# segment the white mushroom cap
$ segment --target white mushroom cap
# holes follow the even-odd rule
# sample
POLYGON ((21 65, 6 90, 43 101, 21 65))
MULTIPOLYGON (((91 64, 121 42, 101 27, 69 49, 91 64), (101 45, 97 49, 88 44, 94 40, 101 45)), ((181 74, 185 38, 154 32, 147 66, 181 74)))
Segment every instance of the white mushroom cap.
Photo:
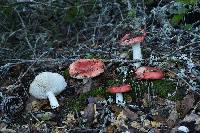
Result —
POLYGON ((30 84, 29 93, 35 97, 39 99, 45 99, 49 98, 50 103, 52 108, 55 108, 59 106, 59 105, 55 97, 55 95, 57 95, 63 91, 67 85, 63 76, 57 73, 47 72, 43 72, 41 73, 35 77, 34 81, 30 84))

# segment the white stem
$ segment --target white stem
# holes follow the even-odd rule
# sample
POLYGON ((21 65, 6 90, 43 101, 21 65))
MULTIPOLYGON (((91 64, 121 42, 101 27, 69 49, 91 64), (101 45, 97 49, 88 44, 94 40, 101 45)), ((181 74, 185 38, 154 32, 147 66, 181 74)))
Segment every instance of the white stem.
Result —
POLYGON ((116 103, 118 104, 123 103, 123 94, 121 93, 116 93, 116 103))
POLYGON ((50 102, 51 108, 54 109, 58 107, 59 105, 59 104, 53 92, 52 91, 48 91, 46 94, 50 102))
MULTIPOLYGON (((141 50, 140 43, 138 43, 133 45, 132 46, 132 50, 133 54, 132 52, 133 56, 133 60, 142 60, 142 55, 141 50)), ((141 66, 141 62, 136 62, 138 63, 134 63, 134 66, 137 68, 141 66)))

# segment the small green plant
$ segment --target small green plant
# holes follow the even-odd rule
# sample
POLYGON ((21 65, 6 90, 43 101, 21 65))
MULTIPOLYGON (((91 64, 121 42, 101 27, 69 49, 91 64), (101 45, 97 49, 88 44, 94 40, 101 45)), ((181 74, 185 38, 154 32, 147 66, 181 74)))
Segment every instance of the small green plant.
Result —
POLYGON ((192 28, 192 26, 190 23, 189 25, 184 23, 183 21, 185 17, 192 9, 192 7, 196 5, 198 1, 196 0, 176 0, 177 4, 177 7, 171 11, 171 13, 172 17, 170 21, 173 26, 180 26, 182 28, 187 30, 192 28))
POLYGON ((136 10, 135 9, 131 9, 128 13, 128 17, 133 18, 137 17, 136 16, 136 10))
POLYGON ((65 14, 64 20, 66 21, 64 22, 67 22, 71 24, 75 22, 77 20, 78 20, 84 16, 84 9, 79 7, 80 6, 72 6, 74 7, 70 7, 69 10, 68 8, 65 14))

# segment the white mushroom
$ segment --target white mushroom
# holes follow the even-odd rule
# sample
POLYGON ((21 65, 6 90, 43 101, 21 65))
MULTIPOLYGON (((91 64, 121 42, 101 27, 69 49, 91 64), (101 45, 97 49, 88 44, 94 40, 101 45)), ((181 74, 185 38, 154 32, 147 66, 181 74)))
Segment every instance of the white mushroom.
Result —
POLYGON ((57 95, 63 91, 67 85, 63 76, 57 73, 47 72, 43 72, 36 76, 34 80, 30 85, 29 93, 33 96, 39 99, 49 99, 50 103, 52 109, 57 108, 59 105, 57 100, 55 96, 56 95, 57 95))
POLYGON ((188 133, 189 131, 189 129, 185 126, 180 126, 179 128, 178 126, 178 131, 183 131, 181 132, 188 133))

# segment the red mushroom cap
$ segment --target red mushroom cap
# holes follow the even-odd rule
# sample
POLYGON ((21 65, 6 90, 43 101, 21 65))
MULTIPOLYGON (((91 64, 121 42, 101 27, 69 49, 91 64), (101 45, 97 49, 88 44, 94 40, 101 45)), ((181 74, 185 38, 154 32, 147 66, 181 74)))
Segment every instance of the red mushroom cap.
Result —
POLYGON ((129 84, 122 84, 124 85, 117 86, 113 86, 108 88, 107 91, 107 92, 112 93, 120 93, 127 92, 133 89, 131 87, 129 84))
POLYGON ((72 63, 69 67, 69 73, 71 77, 79 79, 88 78, 95 77, 99 75, 104 72, 105 65, 101 60, 93 59, 80 59, 72 63))
POLYGON ((120 43, 121 41, 121 45, 125 46, 128 45, 133 45, 137 43, 143 42, 146 35, 146 31, 145 33, 143 29, 141 32, 142 32, 142 35, 141 35, 134 37, 131 36, 131 33, 125 34, 125 36, 121 39, 120 43))
POLYGON ((163 79, 164 78, 164 74, 162 70, 159 68, 150 67, 146 66, 145 66, 138 68, 135 73, 137 78, 142 79, 163 79))

